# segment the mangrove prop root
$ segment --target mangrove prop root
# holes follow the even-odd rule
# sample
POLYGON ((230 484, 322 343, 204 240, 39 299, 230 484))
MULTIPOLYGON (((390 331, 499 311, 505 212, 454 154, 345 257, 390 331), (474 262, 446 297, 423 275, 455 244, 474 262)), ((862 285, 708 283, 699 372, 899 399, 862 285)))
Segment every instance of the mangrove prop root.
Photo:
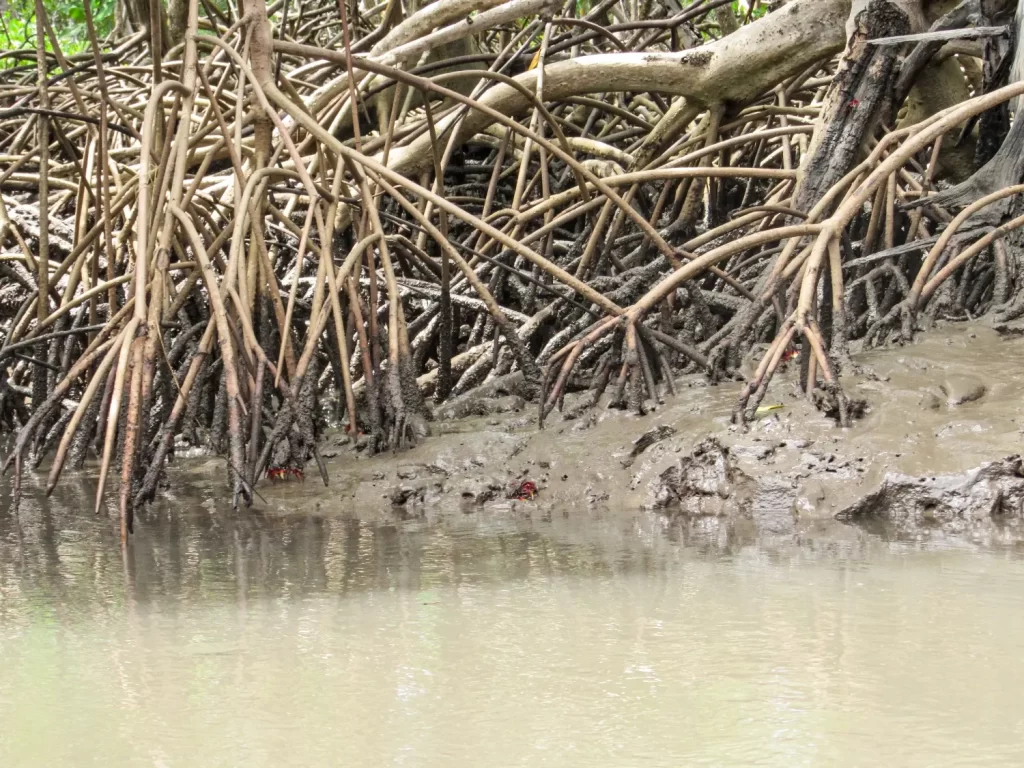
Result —
MULTIPOLYGON (((20 499, 23 472, 50 461, 47 491, 92 455, 101 460, 95 510, 105 510, 112 466, 117 466, 117 513, 126 539, 141 506, 157 496, 166 467, 179 447, 223 453, 226 486, 237 503, 250 504, 268 467, 316 465, 326 484, 328 467, 316 444, 329 426, 345 428, 360 450, 399 451, 429 434, 430 407, 510 371, 521 373, 542 424, 572 391, 590 391, 587 402, 643 412, 670 397, 679 373, 702 372, 713 381, 740 377, 745 359, 754 361, 733 414, 738 423, 751 419, 781 367, 800 346, 803 392, 845 426, 852 416, 841 382, 850 343, 912 338, 920 318, 1022 313, 1020 184, 958 186, 958 211, 944 209, 937 182, 951 135, 1024 93, 1021 82, 986 91, 908 126, 890 127, 934 45, 916 48, 904 68, 901 48, 874 40, 920 29, 908 0, 851 4, 846 0, 800 0, 723 25, 729 4, 653 2, 594 7, 533 0, 486 0, 470 20, 464 0, 439 0, 405 16, 401 4, 243 1, 223 9, 195 0, 177 4, 170 44, 152 26, 102 41, 87 3, 91 51, 66 57, 39 2, 35 62, 0 69, 0 429, 16 432, 4 462, 20 499)), ((956 11, 936 23, 943 29, 965 24, 970 14, 956 11)))

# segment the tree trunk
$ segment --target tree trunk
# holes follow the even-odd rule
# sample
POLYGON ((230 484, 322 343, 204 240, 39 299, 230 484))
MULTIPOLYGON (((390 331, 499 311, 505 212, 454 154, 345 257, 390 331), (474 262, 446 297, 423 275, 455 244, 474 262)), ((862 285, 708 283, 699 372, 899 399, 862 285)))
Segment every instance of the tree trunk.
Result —
POLYGON ((807 212, 855 165, 865 141, 882 116, 891 113, 891 95, 899 46, 879 46, 868 42, 878 38, 909 34, 912 30, 911 15, 893 0, 871 0, 867 4, 853 10, 848 28, 852 28, 844 55, 825 100, 825 104, 805 161, 802 166, 794 199, 794 209, 807 212))
POLYGON ((168 46, 172 48, 184 42, 187 25, 188 12, 190 0, 167 0, 168 46))

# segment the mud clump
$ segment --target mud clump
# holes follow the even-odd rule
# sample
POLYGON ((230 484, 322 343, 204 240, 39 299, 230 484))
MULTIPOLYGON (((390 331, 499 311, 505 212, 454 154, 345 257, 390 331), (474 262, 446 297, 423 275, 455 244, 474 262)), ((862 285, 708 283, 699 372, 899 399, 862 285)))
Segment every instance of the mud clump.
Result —
POLYGON ((486 503, 502 497, 505 485, 496 478, 470 478, 462 480, 458 487, 461 498, 464 503, 481 506, 486 503))
POLYGON ((632 448, 628 457, 622 461, 622 466, 625 468, 631 467, 636 458, 642 454, 648 448, 653 445, 675 435, 676 429, 667 425, 660 425, 643 433, 640 437, 633 441, 632 448))
POLYGON ((655 507, 664 508, 673 507, 690 514, 719 516, 727 513, 729 507, 737 508, 737 497, 746 495, 752 480, 734 465, 727 449, 716 438, 708 438, 699 444, 690 455, 684 457, 661 473, 653 482, 652 487, 655 507))
POLYGON ((396 507, 424 503, 426 490, 423 486, 404 484, 393 489, 389 495, 390 503, 396 507))
POLYGON ((518 413, 522 411, 527 407, 524 399, 517 395, 507 395, 495 397, 487 393, 482 394, 478 391, 474 391, 441 406, 435 412, 435 417, 444 420, 453 420, 479 416, 488 416, 497 414, 518 413))
POLYGON ((981 381, 972 377, 960 375, 950 375, 940 386, 940 390, 946 398, 946 402, 949 407, 953 407, 977 401, 984 397, 987 391, 986 385, 981 381))
POLYGON ((1002 533, 1015 533, 1018 537, 1024 525, 1024 470, 1020 456, 1011 456, 1000 461, 989 463, 963 473, 942 475, 934 477, 917 477, 893 473, 886 475, 880 488, 840 512, 836 517, 840 521, 871 527, 881 527, 898 536, 917 535, 938 531, 945 534, 977 539, 991 539, 1002 533))

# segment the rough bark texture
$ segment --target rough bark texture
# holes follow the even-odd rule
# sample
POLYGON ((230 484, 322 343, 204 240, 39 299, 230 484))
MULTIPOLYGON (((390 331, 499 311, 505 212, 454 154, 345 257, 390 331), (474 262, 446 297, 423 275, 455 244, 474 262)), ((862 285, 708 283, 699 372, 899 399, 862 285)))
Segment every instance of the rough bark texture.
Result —
POLYGON ((889 107, 898 46, 876 46, 868 41, 879 38, 908 34, 912 29, 910 16, 905 10, 889 0, 872 0, 853 16, 853 28, 844 57, 827 96, 824 109, 810 147, 808 159, 802 168, 794 205, 797 210, 808 211, 853 166, 870 131, 889 107))
POLYGON ((169 46, 172 47, 184 42, 187 25, 187 21, 189 5, 189 0, 167 0, 167 9, 169 40, 169 46))

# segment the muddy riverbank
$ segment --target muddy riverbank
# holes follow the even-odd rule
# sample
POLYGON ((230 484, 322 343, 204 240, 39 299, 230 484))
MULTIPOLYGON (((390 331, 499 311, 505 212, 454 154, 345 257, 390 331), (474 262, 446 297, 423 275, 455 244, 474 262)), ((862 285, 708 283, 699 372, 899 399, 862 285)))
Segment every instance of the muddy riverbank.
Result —
MULTIPOLYGON (((585 395, 567 397, 564 413, 554 412, 543 429, 536 428, 536 408, 517 395, 515 381, 500 380, 438 410, 430 438, 408 451, 369 457, 344 434, 329 434, 322 448, 331 484, 325 489, 311 463, 305 481, 261 482, 254 513, 271 516, 303 515, 406 519, 469 514, 528 515, 585 510, 648 509, 700 536, 809 537, 832 539, 875 533, 906 539, 952 539, 981 543, 1014 544, 1024 541, 1024 480, 1019 455, 1024 419, 1024 334, 974 323, 948 325, 924 334, 912 345, 854 355, 858 369, 844 379, 849 396, 864 403, 864 413, 849 430, 814 409, 798 392, 795 370, 786 371, 769 392, 766 413, 743 430, 729 423, 739 384, 708 386, 700 376, 678 379, 678 394, 642 418, 616 409, 581 407, 585 395), (533 499, 515 499, 517 489, 527 480, 538 489, 533 499)), ((224 496, 222 457, 179 459, 170 469, 168 487, 145 517, 174 509, 176 490, 206 486, 212 499, 224 496)), ((26 493, 44 478, 26 476, 26 493)), ((79 479, 88 497, 89 472, 79 479)))
MULTIPOLYGON (((1024 542, 1024 485, 1018 457, 1024 418, 1024 337, 1008 328, 996 329, 981 324, 953 324, 924 334, 912 345, 854 355, 858 370, 845 379, 850 397, 865 402, 864 414, 851 429, 842 429, 798 395, 795 369, 775 383, 765 403, 776 406, 744 430, 729 424, 738 384, 706 385, 700 376, 679 379, 679 394, 643 418, 617 410, 579 408, 573 397, 538 430, 535 409, 518 396, 514 382, 498 382, 440 409, 430 438, 409 451, 368 458, 342 434, 330 435, 324 448, 331 484, 325 490, 311 466, 304 483, 262 484, 259 511, 273 515, 309 514, 416 517, 481 512, 528 514, 543 510, 648 508, 660 510, 703 532, 747 530, 759 536, 836 536, 849 524, 899 537, 934 539, 948 537, 986 543, 1024 542), (537 484, 533 500, 509 498, 524 480, 537 484)), ((173 472, 220 471, 220 459, 180 463, 173 472)))

